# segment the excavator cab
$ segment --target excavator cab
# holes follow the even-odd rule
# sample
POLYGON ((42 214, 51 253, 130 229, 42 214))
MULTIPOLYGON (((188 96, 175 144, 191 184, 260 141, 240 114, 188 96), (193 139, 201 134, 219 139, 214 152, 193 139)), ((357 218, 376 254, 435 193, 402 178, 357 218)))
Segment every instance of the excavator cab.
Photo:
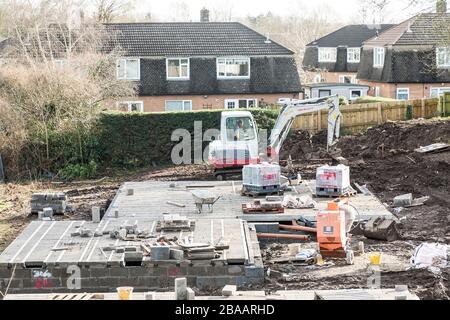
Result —
POLYGON ((250 164, 254 164, 259 162, 258 144, 258 129, 253 116, 250 111, 228 111, 222 113, 221 120, 220 138, 210 143, 209 148, 209 154, 208 161, 215 169, 214 175, 220 180, 224 178, 226 174, 240 174, 243 166, 250 164))

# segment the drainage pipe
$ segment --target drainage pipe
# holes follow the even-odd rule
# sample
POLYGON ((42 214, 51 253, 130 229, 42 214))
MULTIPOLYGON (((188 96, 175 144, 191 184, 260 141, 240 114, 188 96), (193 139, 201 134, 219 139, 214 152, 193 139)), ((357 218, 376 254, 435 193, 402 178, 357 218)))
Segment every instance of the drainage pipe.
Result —
POLYGON ((297 231, 301 231, 313 233, 317 233, 317 229, 315 228, 306 227, 302 226, 298 226, 284 225, 280 224, 279 227, 281 229, 286 230, 297 231))
POLYGON ((310 240, 310 236, 308 235, 304 235, 284 234, 279 233, 281 234, 274 233, 276 234, 270 233, 257 233, 257 237, 259 238, 270 239, 282 239, 297 240, 308 241, 310 240))

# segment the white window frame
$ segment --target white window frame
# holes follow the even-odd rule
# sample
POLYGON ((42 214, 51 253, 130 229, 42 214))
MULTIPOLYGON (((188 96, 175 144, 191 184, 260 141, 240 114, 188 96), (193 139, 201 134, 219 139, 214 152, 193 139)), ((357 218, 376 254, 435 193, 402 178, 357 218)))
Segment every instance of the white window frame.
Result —
POLYGON ((130 112, 137 112, 141 113, 144 112, 144 102, 142 101, 118 101, 117 104, 117 108, 119 111, 120 105, 121 104, 127 104, 128 106, 127 111, 130 112), (131 105, 133 104, 137 104, 140 106, 138 111, 132 111, 131 109, 131 105))
POLYGON ((381 95, 381 88, 379 86, 375 86, 374 91, 375 98, 376 97, 380 97, 381 95))
POLYGON ((251 73, 251 61, 250 57, 244 57, 235 56, 231 57, 217 57, 216 60, 216 73, 217 79, 225 80, 228 79, 250 79, 251 73), (226 64, 226 60, 239 59, 244 60, 244 59, 248 61, 248 75, 246 76, 223 76, 219 75, 219 60, 223 60, 221 59, 225 59, 225 66, 226 64))
POLYGON ((119 58, 118 60, 117 58, 116 65, 117 70, 116 73, 117 79, 122 80, 140 80, 141 75, 140 68, 140 58, 119 58), (127 62, 131 60, 137 60, 138 64, 138 74, 136 78, 131 77, 127 77, 126 70, 127 72, 127 62), (119 74, 119 66, 121 61, 123 61, 125 66, 125 73, 124 71, 125 76, 124 77, 120 77, 119 74))
POLYGON ((344 79, 345 81, 345 77, 347 77, 351 78, 351 82, 349 83, 354 84, 358 83, 356 81, 356 76, 354 75, 339 75, 339 83, 341 83, 345 84, 344 79))
POLYGON ((316 83, 321 83, 322 81, 322 75, 320 74, 316 74, 314 77, 313 82, 316 83))
POLYGON ((397 88, 396 91, 396 99, 399 100, 406 100, 406 101, 410 100, 410 89, 408 88, 397 88), (406 93, 402 93, 402 94, 406 94, 407 92, 408 98, 406 99, 399 99, 399 91, 403 91, 401 90, 406 91, 406 93))
POLYGON ((360 63, 361 55, 361 48, 355 47, 350 47, 352 48, 347 48, 347 62, 350 63, 360 63), (356 55, 358 58, 359 59, 354 59, 355 57, 356 55))
POLYGON ((436 48, 436 63, 438 68, 450 68, 450 47, 440 47, 436 48), (444 60, 446 61, 441 61, 441 54, 445 55, 444 56, 444 60), (443 51, 443 53, 442 53, 439 51, 443 51))
POLYGON ((361 98, 363 95, 363 90, 359 89, 350 89, 350 93, 349 98, 351 100, 355 100, 361 98), (360 94, 360 96, 355 98, 352 96, 352 92, 355 92, 353 91, 358 91, 360 94))
POLYGON ((247 105, 245 109, 249 109, 257 108, 258 106, 258 99, 254 98, 242 98, 240 99, 225 99, 224 102, 224 108, 227 109, 244 109, 239 107, 239 103, 241 100, 245 100, 247 105), (235 108, 229 108, 228 105, 229 102, 235 103, 235 108), (249 107, 249 101, 254 101, 254 105, 253 107, 249 107))
POLYGON ((374 47, 373 52, 373 67, 376 68, 380 68, 384 67, 385 57, 385 48, 383 47, 374 47))
POLYGON ((439 97, 442 93, 449 92, 450 92, 450 87, 431 87, 430 90, 430 96, 431 98, 435 98, 439 97), (434 90, 437 90, 438 92, 437 96, 433 96, 433 94, 432 94, 434 90))
POLYGON ((193 107, 192 100, 165 100, 165 112, 175 112, 192 111, 193 109, 193 107), (168 111, 167 108, 167 103, 169 103, 170 102, 181 102, 182 104, 183 110, 175 111, 168 111), (185 109, 185 103, 188 102, 190 103, 190 109, 185 109))
POLYGON ((318 62, 322 63, 331 62, 336 62, 337 60, 337 48, 329 47, 323 47, 318 49, 318 62))
POLYGON ((166 79, 169 80, 189 80, 190 78, 190 58, 185 58, 181 57, 183 58, 166 58, 166 79), (187 60, 187 76, 183 76, 171 77, 169 75, 169 60, 177 60, 179 61, 180 69, 182 65, 181 60, 187 60))

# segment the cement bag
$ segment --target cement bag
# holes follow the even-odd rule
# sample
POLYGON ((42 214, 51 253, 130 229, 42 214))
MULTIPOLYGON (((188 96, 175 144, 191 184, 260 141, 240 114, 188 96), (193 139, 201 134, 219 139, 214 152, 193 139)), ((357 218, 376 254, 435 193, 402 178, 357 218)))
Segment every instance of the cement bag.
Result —
POLYGON ((448 246, 435 243, 423 243, 417 247, 413 256, 411 259, 411 263, 414 267, 418 269, 425 268, 429 268, 433 273, 439 272, 439 269, 447 267, 448 262, 447 259, 447 254, 448 246))

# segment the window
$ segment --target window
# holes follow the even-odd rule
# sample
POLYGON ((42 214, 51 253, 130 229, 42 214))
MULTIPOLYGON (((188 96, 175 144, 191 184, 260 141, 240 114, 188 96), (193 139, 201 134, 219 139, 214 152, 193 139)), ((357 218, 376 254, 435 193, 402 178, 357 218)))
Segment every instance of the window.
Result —
POLYGON ((217 58, 217 78, 250 78, 250 58, 217 58))
POLYGON ((331 96, 331 90, 319 90, 319 98, 331 96))
POLYGON ((139 80, 140 78, 140 59, 139 59, 134 58, 130 59, 126 58, 128 59, 118 59, 117 62, 117 79, 132 80, 139 80))
POLYGON ((227 109, 246 108, 252 108, 257 107, 257 100, 255 99, 226 99, 225 102, 225 108, 227 109))
POLYGON ((191 111, 192 109, 192 100, 175 100, 169 101, 168 99, 165 103, 165 111, 171 112, 176 111, 191 111))
POLYGON ((315 75, 313 82, 315 83, 319 83, 323 81, 322 80, 321 74, 316 74, 318 75, 315 75))
POLYGON ((361 50, 360 48, 348 48, 347 51, 347 62, 350 63, 358 63, 360 62, 360 58, 361 50))
POLYGON ((437 66, 439 67, 450 68, 450 47, 441 47, 436 49, 437 61, 437 66))
POLYGON ((123 102, 118 102, 118 109, 119 111, 128 112, 143 112, 144 110, 144 106, 142 101, 121 101, 123 102))
POLYGON ((187 58, 170 58, 166 59, 166 67, 167 79, 189 79, 190 73, 190 60, 187 58))
POLYGON ((450 92, 450 87, 444 87, 440 88, 431 88, 430 93, 431 98, 436 98, 445 93, 450 92))
POLYGON ((381 93, 380 92, 380 88, 381 87, 377 86, 375 88, 375 97, 380 97, 381 93))
POLYGON ((228 141, 245 141, 254 140, 256 137, 256 131, 252 120, 248 117, 231 117, 226 119, 227 137, 228 141))
POLYGON ((351 100, 360 98, 362 95, 362 91, 360 90, 351 90, 351 92, 350 96, 351 100))
POLYGON ((319 48, 319 62, 336 62, 337 56, 337 48, 319 48))
POLYGON ((339 77, 339 81, 340 83, 344 83, 349 84, 356 83, 356 76, 348 75, 340 75, 339 77))
POLYGON ((409 100, 409 88, 398 88, 397 91, 397 100, 409 100))
POLYGON ((373 66, 376 67, 382 67, 384 66, 385 54, 385 48, 381 47, 376 47, 378 48, 374 48, 374 61, 373 66))

